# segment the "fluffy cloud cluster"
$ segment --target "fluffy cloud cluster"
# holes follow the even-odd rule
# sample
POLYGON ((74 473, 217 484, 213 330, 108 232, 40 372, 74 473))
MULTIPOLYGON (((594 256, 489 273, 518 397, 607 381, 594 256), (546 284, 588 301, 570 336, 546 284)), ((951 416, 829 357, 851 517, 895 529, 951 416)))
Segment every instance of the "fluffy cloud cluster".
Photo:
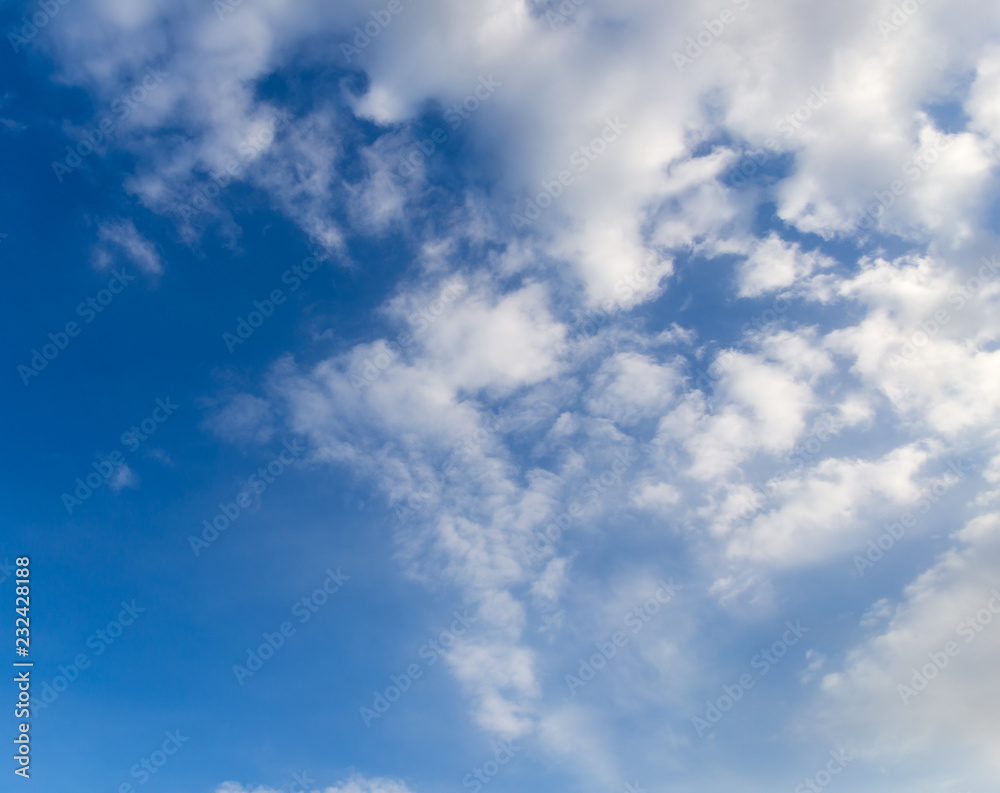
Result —
MULTIPOLYGON (((207 423, 219 436, 243 442, 271 434, 274 420, 309 439, 315 464, 350 467, 381 488, 397 524, 400 560, 410 576, 447 581, 478 609, 482 627, 449 650, 448 663, 482 729, 504 737, 536 737, 556 758, 575 758, 596 779, 620 780, 631 750, 600 726, 654 680, 672 679, 653 699, 667 708, 690 706, 681 689, 708 685, 692 659, 717 652, 697 621, 762 619, 795 597, 794 574, 819 569, 852 573, 851 556, 944 477, 948 459, 965 458, 973 470, 955 490, 966 528, 948 532, 947 548, 912 554, 904 591, 885 585, 879 607, 826 651, 841 669, 811 683, 833 736, 871 734, 870 757, 897 757, 950 735, 985 781, 997 738, 988 718, 1000 701, 992 666, 999 638, 986 634, 908 708, 896 705, 896 685, 988 598, 993 545, 1000 376, 1000 244, 993 230, 1000 131, 1000 10, 985 0, 901 4, 852 1, 831 5, 735 0, 709 9, 643 0, 574 5, 571 13, 517 0, 410 4, 345 63, 342 48, 369 13, 365 3, 247 2, 220 15, 204 4, 76 1, 47 35, 63 77, 108 102, 150 63, 169 75, 132 113, 119 141, 137 160, 126 188, 146 207, 172 217, 192 245, 208 227, 235 238, 247 192, 291 218, 316 247, 346 259, 347 236, 403 233, 422 254, 381 312, 394 334, 359 340, 333 357, 305 366, 291 349, 262 377, 258 394, 240 394, 207 423), (599 640, 621 617, 589 610, 580 593, 595 585, 624 610, 639 597, 627 580, 593 563, 596 552, 643 576, 654 557, 665 571, 679 547, 687 560, 690 623, 655 621, 616 678, 621 688, 583 708, 556 696, 569 632, 599 640), (428 113, 467 153, 446 156, 419 131, 428 113), (439 197, 451 156, 478 177, 439 197), (286 76, 293 64, 326 74, 304 89, 286 76), (734 331, 730 317, 757 313, 757 319, 734 331)), ((102 226, 101 240, 124 248, 152 274, 162 267, 132 226, 118 221, 102 226)), ((402 791, 388 783, 352 782, 336 791, 402 791)), ((951 526, 940 510, 908 540, 951 526)))

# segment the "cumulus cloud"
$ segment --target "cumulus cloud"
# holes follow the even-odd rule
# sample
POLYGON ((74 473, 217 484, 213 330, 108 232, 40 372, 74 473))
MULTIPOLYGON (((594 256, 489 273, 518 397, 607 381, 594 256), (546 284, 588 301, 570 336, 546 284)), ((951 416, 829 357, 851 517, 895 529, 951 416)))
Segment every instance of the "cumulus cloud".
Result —
MULTIPOLYGON (((1000 382, 996 201, 1000 14, 994 2, 925 3, 887 29, 897 4, 856 0, 830 5, 733 1, 712 11, 644 0, 587 3, 557 26, 534 4, 497 0, 415 3, 347 63, 338 47, 370 10, 364 3, 246 3, 221 20, 206 5, 161 2, 138 8, 76 0, 49 36, 63 79, 110 100, 127 76, 155 61, 169 74, 118 136, 137 164, 125 185, 142 205, 171 219, 192 246, 211 225, 237 238, 242 211, 263 201, 289 218, 312 244, 345 257, 347 237, 399 233, 419 254, 377 313, 393 330, 348 340, 334 353, 288 350, 250 390, 214 410, 204 426, 227 442, 264 442, 280 427, 308 439, 313 462, 350 469, 382 489, 406 575, 452 587, 475 608, 482 625, 447 652, 447 663, 477 725, 490 734, 536 738, 554 758, 572 758, 608 785, 623 765, 602 724, 631 699, 616 688, 577 710, 546 696, 551 652, 587 617, 577 594, 588 582, 612 590, 611 559, 633 574, 652 559, 689 553, 702 616, 723 607, 749 623, 797 596, 795 574, 842 565, 878 522, 917 502, 950 455, 995 461, 1000 382), (780 295, 787 307, 778 320, 751 328, 744 318, 780 295), (304 62, 318 78, 306 91, 287 71, 304 62), (446 161, 459 174, 477 174, 457 187, 440 175, 446 161), (447 135, 447 152, 426 143, 437 126, 447 135), (418 151, 412 175, 398 179, 399 164, 418 151), (475 93, 483 79, 498 83, 487 100, 475 93)), ((822 676, 827 722, 871 735, 870 758, 923 750, 941 737, 976 746, 985 764, 997 738, 982 704, 997 699, 987 666, 995 641, 985 632, 909 707, 896 706, 894 686, 988 597, 996 462, 970 500, 972 515, 941 558, 924 547, 909 558, 911 584, 901 598, 890 583, 879 584, 844 652, 815 650, 798 677, 808 686, 822 676)), ((686 659, 712 648, 711 632, 670 627, 607 677, 644 693, 675 668, 695 687, 701 673, 677 651, 679 636, 692 645, 686 659)), ((162 271, 161 259, 128 219, 100 225, 98 266, 116 249, 152 276, 162 271)), ((396 791, 392 783, 355 781, 333 791, 396 791)))
MULTIPOLYGON (((997 769, 997 729, 988 715, 1000 698, 1000 690, 993 670, 1000 647, 1000 596, 995 575, 1000 519, 995 512, 976 517, 955 534, 956 546, 908 585, 902 597, 895 602, 881 601, 872 608, 886 624, 865 616, 869 634, 847 653, 842 670, 823 677, 821 691, 828 728, 850 736, 858 754, 896 758, 942 745, 968 759, 970 770, 979 762, 997 769)), ((974 772, 982 780, 990 778, 981 771, 974 772)))
POLYGON ((801 279, 810 275, 817 269, 834 265, 832 258, 814 252, 803 252, 798 244, 789 244, 782 240, 776 233, 772 232, 767 238, 756 243, 746 261, 738 273, 740 296, 753 297, 793 285, 801 279))

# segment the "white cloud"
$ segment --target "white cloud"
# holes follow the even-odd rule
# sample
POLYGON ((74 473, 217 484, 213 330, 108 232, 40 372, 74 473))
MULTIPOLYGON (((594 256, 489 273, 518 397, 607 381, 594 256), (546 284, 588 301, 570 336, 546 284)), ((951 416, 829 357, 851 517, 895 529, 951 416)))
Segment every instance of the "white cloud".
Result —
POLYGON ((705 481, 721 477, 759 451, 775 455, 789 451, 806 428, 806 415, 818 406, 812 383, 833 369, 829 356, 816 347, 815 340, 808 331, 798 335, 781 331, 760 340, 761 353, 727 351, 718 368, 718 376, 713 386, 714 396, 710 404, 701 391, 690 391, 679 406, 663 417, 656 442, 661 448, 680 443, 692 460, 687 475, 705 481))
MULTIPOLYGON (((305 793, 411 793, 410 788, 401 781, 377 777, 369 778, 355 776, 334 786, 328 786, 314 789, 305 793)), ((263 786, 246 786, 237 782, 227 781, 217 787, 215 793, 282 793, 281 790, 263 786)))
POLYGON ((670 365, 660 365, 648 356, 631 353, 620 353, 605 360, 598 372, 594 374, 587 407, 590 414, 610 419, 620 425, 630 425, 643 418, 656 417, 662 414, 669 405, 674 402, 682 382, 682 373, 670 365))
POLYGON ((862 640, 847 654, 842 669, 823 678, 824 720, 828 728, 849 737, 860 755, 896 757, 932 749, 945 750, 962 759, 971 785, 977 776, 982 784, 1000 767, 996 749, 1000 735, 991 716, 1000 702, 1000 688, 995 673, 995 660, 1000 649, 1000 600, 995 573, 1000 532, 1000 516, 994 513, 977 516, 955 535, 958 544, 911 584, 891 611, 888 603, 874 604, 880 614, 890 613, 888 624, 862 640), (927 665, 940 668, 928 670, 926 685, 914 675, 914 669, 922 676, 927 665))
POLYGON ((154 276, 161 274, 163 270, 161 258, 154 245, 136 230, 132 219, 116 219, 101 222, 98 228, 98 238, 102 244, 95 249, 94 256, 95 265, 102 270, 121 262, 120 256, 124 253, 124 258, 147 275, 154 276))
POLYGON ((895 518, 897 513, 917 502, 921 490, 916 477, 928 457, 927 453, 915 447, 901 447, 879 460, 826 459, 814 468, 769 482, 765 487, 769 497, 762 510, 732 532, 727 545, 727 555, 731 558, 745 557, 781 566, 822 562, 842 556, 849 550, 863 546, 868 534, 876 536, 880 533, 872 519, 876 515, 895 518))
POLYGON ((816 269, 830 266, 834 263, 831 258, 812 252, 803 252, 798 244, 789 244, 782 240, 776 233, 772 232, 767 238, 756 243, 746 261, 739 271, 739 292, 740 296, 753 297, 793 285, 799 280, 812 274, 816 269))
POLYGON ((265 400, 246 393, 238 393, 225 400, 223 404, 205 419, 204 425, 222 440, 233 443, 248 443, 263 444, 270 440, 275 431, 274 418, 269 403, 265 400))
POLYGON ((117 492, 124 488, 137 488, 139 484, 139 478, 127 463, 123 463, 117 467, 108 479, 108 483, 112 490, 117 492))
MULTIPOLYGON (((966 451, 995 461, 1000 382, 999 277, 968 290, 982 258, 1000 250, 989 220, 996 212, 998 17, 987 1, 924 5, 891 36, 878 30, 895 3, 722 3, 734 18, 683 72, 672 56, 702 30, 707 10, 643 0, 587 4, 557 31, 527 2, 414 3, 357 56, 366 79, 341 78, 338 46, 371 10, 365 3, 249 2, 221 21, 207 5, 162 2, 135 9, 119 3, 75 0, 47 36, 64 79, 109 102, 150 62, 169 74, 117 134, 138 165, 125 185, 147 208, 174 218, 190 244, 213 221, 236 240, 241 207, 226 186, 193 214, 194 197, 230 164, 255 197, 290 218, 314 245, 343 254, 348 234, 401 233, 419 254, 380 311, 394 332, 347 341, 341 351, 306 367, 294 350, 274 364, 260 397, 242 393, 206 421, 219 438, 262 443, 282 424, 309 439, 313 461, 350 467, 377 484, 390 504, 413 512, 396 530, 399 558, 407 575, 455 588, 483 619, 480 632, 457 643, 447 659, 481 729, 504 736, 537 736, 554 756, 578 763, 608 785, 622 764, 604 725, 630 697, 619 690, 578 711, 546 699, 547 654, 587 612, 572 605, 587 579, 583 560, 560 546, 531 563, 520 552, 536 530, 568 511, 618 450, 635 450, 633 465, 559 541, 599 548, 631 574, 681 547, 698 561, 690 573, 706 603, 745 617, 797 598, 783 574, 838 563, 868 536, 874 515, 905 508, 932 479, 931 463, 966 451), (494 93, 447 135, 477 177, 454 190, 430 183, 434 163, 391 188, 386 175, 424 131, 415 114, 464 101, 487 74, 501 83, 494 93), (778 323, 731 338, 748 300, 778 292, 793 306, 778 323), (313 90, 260 91, 302 63, 335 77, 313 90), (787 466, 825 418, 842 424, 797 470, 787 466), (515 229, 509 219, 542 190, 557 194, 529 228, 515 229), (688 355, 716 363, 710 383, 685 372, 688 355), (603 310, 597 332, 574 330, 570 316, 603 310), (625 125, 618 137, 586 152, 611 118, 625 125), (809 115, 787 136, 778 123, 804 105, 809 115), (739 526, 733 521, 760 492, 766 497, 739 526), (463 285, 449 301, 439 297, 449 277, 463 285), (957 97, 970 121, 940 105, 957 97), (549 190, 564 170, 573 181, 549 190)), ((987 707, 997 692, 987 670, 994 640, 985 635, 962 659, 971 672, 944 678, 905 713, 891 707, 894 681, 978 602, 992 556, 992 518, 979 516, 936 563, 915 551, 912 564, 927 569, 899 601, 886 583, 861 623, 878 636, 858 642, 843 665, 832 648, 808 657, 806 683, 830 667, 831 718, 875 736, 870 756, 920 750, 950 736, 985 751, 997 742, 987 707)), ((163 263, 129 220, 101 225, 97 265, 116 247, 154 276, 163 263)), ((696 656, 714 638, 677 629, 636 656, 663 675, 678 666, 677 636, 687 637, 696 656)), ((337 792, 394 790, 389 783, 356 781, 337 792)), ((977 482, 974 506, 989 509, 995 496, 977 482)), ((622 672, 632 694, 652 689, 622 672)))

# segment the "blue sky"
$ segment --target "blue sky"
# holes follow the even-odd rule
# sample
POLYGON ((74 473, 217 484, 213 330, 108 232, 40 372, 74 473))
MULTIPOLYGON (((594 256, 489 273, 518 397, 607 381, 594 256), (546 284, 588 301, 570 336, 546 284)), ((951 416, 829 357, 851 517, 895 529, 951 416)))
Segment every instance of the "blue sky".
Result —
MULTIPOLYGON (((998 158, 1000 154, 1000 21, 995 4, 718 2, 667 7, 651 1, 321 3, 56 1, 5 6, 0 99, 4 393, 7 413, 0 562, 32 558, 32 772, 25 788, 128 793, 414 793, 530 791, 986 791, 1000 780, 996 663, 1000 647, 1000 542, 998 158)), ((4 602, 14 600, 14 580, 0 571, 4 602)))

